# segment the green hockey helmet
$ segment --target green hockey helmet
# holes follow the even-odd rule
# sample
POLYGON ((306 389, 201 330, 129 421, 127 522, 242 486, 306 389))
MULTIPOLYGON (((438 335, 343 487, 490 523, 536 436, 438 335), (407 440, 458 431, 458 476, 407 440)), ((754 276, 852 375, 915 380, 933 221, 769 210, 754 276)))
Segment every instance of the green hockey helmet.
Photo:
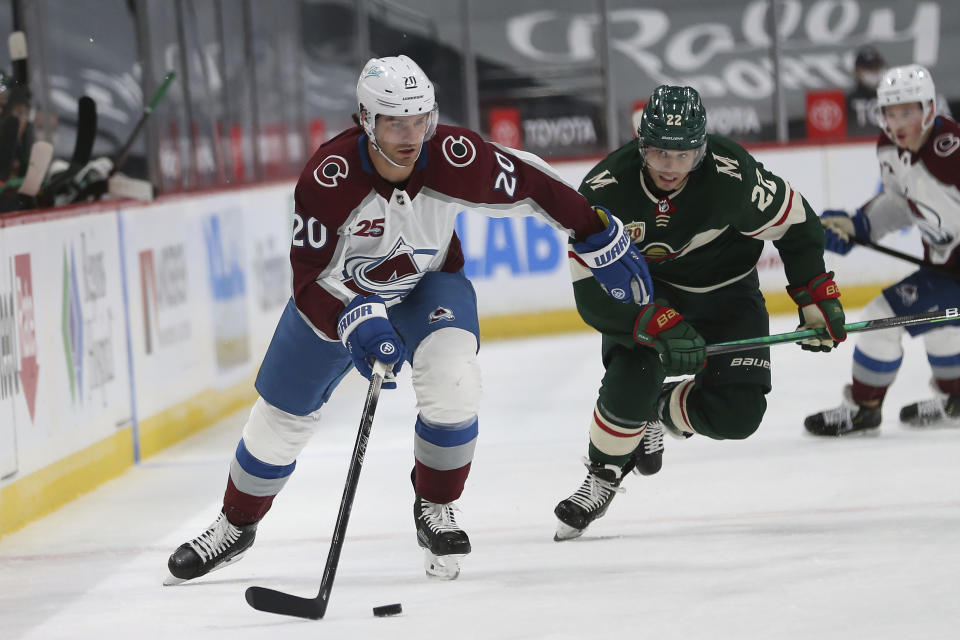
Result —
POLYGON ((684 151, 695 150, 696 160, 692 168, 698 167, 706 150, 706 112, 697 91, 691 87, 661 85, 654 90, 643 110, 638 131, 638 136, 641 156, 646 160, 647 149, 651 147, 659 149, 684 151))

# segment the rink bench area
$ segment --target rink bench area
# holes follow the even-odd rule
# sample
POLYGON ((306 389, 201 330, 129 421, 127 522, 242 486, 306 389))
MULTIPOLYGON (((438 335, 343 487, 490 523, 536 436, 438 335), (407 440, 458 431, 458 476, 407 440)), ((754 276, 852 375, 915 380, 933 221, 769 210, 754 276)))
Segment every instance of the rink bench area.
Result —
MULTIPOLYGON (((0 217, 0 474, 0 537, 53 510, 157 452, 253 402, 253 379, 289 295, 289 259, 293 182, 283 181, 218 191, 165 196, 150 204, 121 201, 0 217)), ((485 218, 465 210, 456 223, 466 261, 465 270, 477 289, 483 338, 492 339, 587 330, 574 308, 566 256, 566 237, 534 218, 485 218)), ((877 173, 872 144, 766 149, 756 155, 808 198, 815 209, 856 206, 877 189, 877 173)), ((827 267, 835 269, 846 307, 857 308, 911 269, 892 259, 860 249, 841 259, 830 257, 827 267)), ((768 242, 758 268, 771 314, 796 312, 786 293, 782 266, 775 248, 768 242)), ((564 180, 577 185, 595 160, 554 165, 564 180)), ((908 234, 895 238, 892 246, 916 252, 920 240, 908 234)))

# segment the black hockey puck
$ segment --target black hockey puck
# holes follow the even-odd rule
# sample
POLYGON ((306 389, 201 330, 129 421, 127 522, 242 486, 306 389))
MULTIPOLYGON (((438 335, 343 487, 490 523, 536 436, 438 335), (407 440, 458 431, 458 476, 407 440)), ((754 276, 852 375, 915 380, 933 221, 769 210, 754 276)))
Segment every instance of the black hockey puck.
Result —
POLYGON ((377 617, 385 617, 398 615, 402 613, 402 607, 400 603, 392 604, 375 607, 373 609, 373 614, 377 617))

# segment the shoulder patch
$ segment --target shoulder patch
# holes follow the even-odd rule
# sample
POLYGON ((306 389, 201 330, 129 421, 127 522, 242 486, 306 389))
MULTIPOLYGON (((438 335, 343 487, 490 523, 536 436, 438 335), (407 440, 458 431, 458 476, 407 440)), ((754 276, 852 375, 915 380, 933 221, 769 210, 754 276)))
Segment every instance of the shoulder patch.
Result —
POLYGON ((344 179, 348 176, 349 166, 345 158, 339 155, 330 155, 323 159, 313 173, 313 175, 317 183, 325 187, 337 187, 339 179, 344 179))
POLYGON ((472 141, 467 137, 462 135, 458 137, 447 135, 441 143, 442 152, 447 161, 452 165, 459 168, 465 167, 471 164, 476 158, 476 149, 472 141))
POLYGON ((935 139, 933 145, 934 152, 941 157, 945 157, 950 155, 960 147, 960 139, 954 133, 949 132, 938 135, 935 139))
POLYGON ((605 170, 597 174, 586 179, 584 182, 589 185, 593 191, 609 185, 618 183, 617 179, 607 170, 605 170))

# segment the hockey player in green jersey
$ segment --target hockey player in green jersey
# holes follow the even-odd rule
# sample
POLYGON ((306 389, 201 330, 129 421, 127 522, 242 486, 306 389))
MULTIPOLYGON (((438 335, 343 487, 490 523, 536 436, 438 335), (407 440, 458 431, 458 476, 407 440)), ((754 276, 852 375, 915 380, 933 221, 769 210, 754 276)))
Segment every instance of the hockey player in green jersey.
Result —
POLYGON ((813 339, 801 345, 806 350, 829 351, 846 337, 839 290, 823 264, 824 232, 818 218, 804 198, 781 178, 767 170, 736 142, 706 132, 706 114, 697 91, 689 87, 658 86, 646 104, 638 131, 639 145, 634 140, 611 153, 588 173, 579 190, 593 206, 618 217, 645 258, 654 282, 655 301, 644 306, 612 303, 572 253, 571 266, 576 304, 585 321, 602 333, 602 358, 605 370, 591 422, 586 478, 576 492, 554 508, 559 521, 555 540, 578 537, 591 522, 605 513, 625 474, 634 469, 647 476, 661 469, 664 428, 683 439, 697 433, 712 439, 744 439, 757 430, 766 409, 765 395, 771 390, 769 347, 706 358, 705 344, 769 334, 769 320, 756 269, 765 240, 773 241, 784 263, 788 293, 797 304, 802 328, 826 327, 831 339, 813 339), (691 376, 678 381, 663 382, 669 376, 691 376))

